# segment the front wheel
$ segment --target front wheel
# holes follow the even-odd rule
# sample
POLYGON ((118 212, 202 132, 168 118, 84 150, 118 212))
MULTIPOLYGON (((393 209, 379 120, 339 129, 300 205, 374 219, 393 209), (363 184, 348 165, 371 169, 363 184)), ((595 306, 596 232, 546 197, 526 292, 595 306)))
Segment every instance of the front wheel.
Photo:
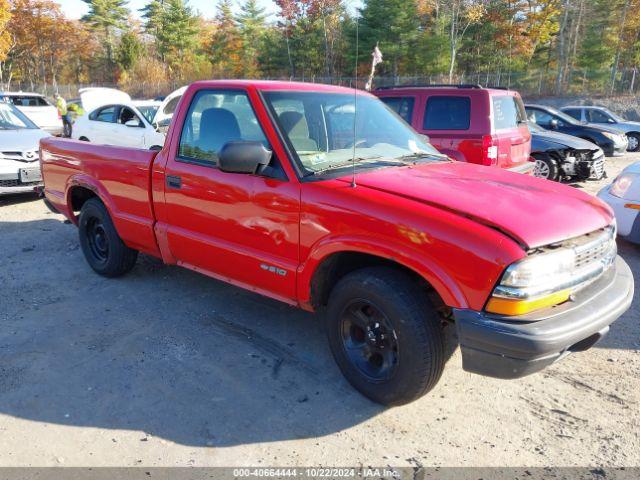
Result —
POLYGON ((542 178, 553 181, 557 181, 559 178, 559 171, 557 163, 554 159, 547 157, 540 158, 535 158, 535 165, 533 174, 535 177, 542 178))
POLYGON ((353 272, 341 279, 331 293, 326 314, 327 335, 334 358, 345 377, 358 391, 375 402, 385 405, 399 405, 411 402, 425 394, 435 386, 441 376, 445 362, 445 342, 440 317, 429 301, 425 292, 403 272, 384 267, 372 267, 353 272))
POLYGON ((637 152, 640 148, 640 134, 638 133, 630 133, 626 135, 628 139, 628 144, 627 151, 633 152, 637 152))
POLYGON ((98 198, 93 198, 86 201, 82 207, 79 218, 79 236, 81 248, 88 263, 95 272, 106 277, 115 277, 123 275, 132 269, 136 262, 138 252, 126 246, 118 234, 107 210, 103 203, 98 198))

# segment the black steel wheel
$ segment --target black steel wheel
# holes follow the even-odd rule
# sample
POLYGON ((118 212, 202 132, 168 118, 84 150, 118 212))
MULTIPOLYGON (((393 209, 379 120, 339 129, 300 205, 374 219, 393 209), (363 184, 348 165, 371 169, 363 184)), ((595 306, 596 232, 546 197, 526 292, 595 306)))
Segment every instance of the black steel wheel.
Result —
POLYGON ((373 381, 382 381, 387 380, 393 376, 399 364, 399 349, 397 335, 391 323, 385 314, 378 307, 368 300, 358 299, 345 306, 341 315, 342 329, 342 339, 343 347, 348 358, 360 371, 364 375, 373 381))
POLYGON ((97 198, 91 198, 82 206, 78 223, 80 244, 86 260, 94 271, 103 276, 114 277, 122 275, 132 269, 136 262, 138 252, 126 246, 118 234, 107 210, 103 203, 97 198))
POLYGON ((344 276, 332 290, 325 314, 328 339, 333 356, 346 379, 361 393, 375 402, 386 405, 399 405, 413 401, 431 390, 439 380, 446 360, 445 341, 441 319, 436 310, 429 301, 427 291, 405 272, 391 267, 371 267, 357 270, 344 276))

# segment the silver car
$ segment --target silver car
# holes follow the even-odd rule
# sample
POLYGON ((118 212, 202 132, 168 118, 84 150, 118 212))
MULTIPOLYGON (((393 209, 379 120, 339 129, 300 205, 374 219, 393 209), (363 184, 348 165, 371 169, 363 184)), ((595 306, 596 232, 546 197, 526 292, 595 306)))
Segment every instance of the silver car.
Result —
POLYGON ((640 150, 640 122, 632 121, 626 119, 604 107, 592 106, 567 106, 560 109, 565 113, 581 121, 596 124, 605 124, 623 132, 627 135, 628 141, 627 151, 636 151, 640 150))
POLYGON ((42 178, 39 161, 39 140, 50 135, 48 133, 40 129, 24 114, 11 104, 0 101, 0 195, 5 194, 33 191, 35 187, 42 185, 42 178))

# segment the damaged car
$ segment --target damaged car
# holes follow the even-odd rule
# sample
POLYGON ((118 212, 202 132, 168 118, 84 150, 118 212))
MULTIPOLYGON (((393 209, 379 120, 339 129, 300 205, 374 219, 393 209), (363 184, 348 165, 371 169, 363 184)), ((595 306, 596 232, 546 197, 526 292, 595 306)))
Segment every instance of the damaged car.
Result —
POLYGON ((535 163, 534 176, 554 181, 561 181, 567 179, 578 181, 583 181, 589 179, 597 180, 602 179, 606 175, 604 167, 605 157, 602 149, 589 141, 569 135, 547 130, 530 121, 528 125, 532 135, 531 156, 535 163))

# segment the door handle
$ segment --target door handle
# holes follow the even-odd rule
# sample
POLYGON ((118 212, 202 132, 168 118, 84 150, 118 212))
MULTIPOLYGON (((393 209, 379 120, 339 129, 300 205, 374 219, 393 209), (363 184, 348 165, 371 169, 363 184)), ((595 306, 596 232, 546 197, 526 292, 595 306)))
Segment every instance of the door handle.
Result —
POLYGON ((176 189, 180 189, 182 185, 180 176, 168 175, 166 177, 166 183, 167 187, 176 189))

